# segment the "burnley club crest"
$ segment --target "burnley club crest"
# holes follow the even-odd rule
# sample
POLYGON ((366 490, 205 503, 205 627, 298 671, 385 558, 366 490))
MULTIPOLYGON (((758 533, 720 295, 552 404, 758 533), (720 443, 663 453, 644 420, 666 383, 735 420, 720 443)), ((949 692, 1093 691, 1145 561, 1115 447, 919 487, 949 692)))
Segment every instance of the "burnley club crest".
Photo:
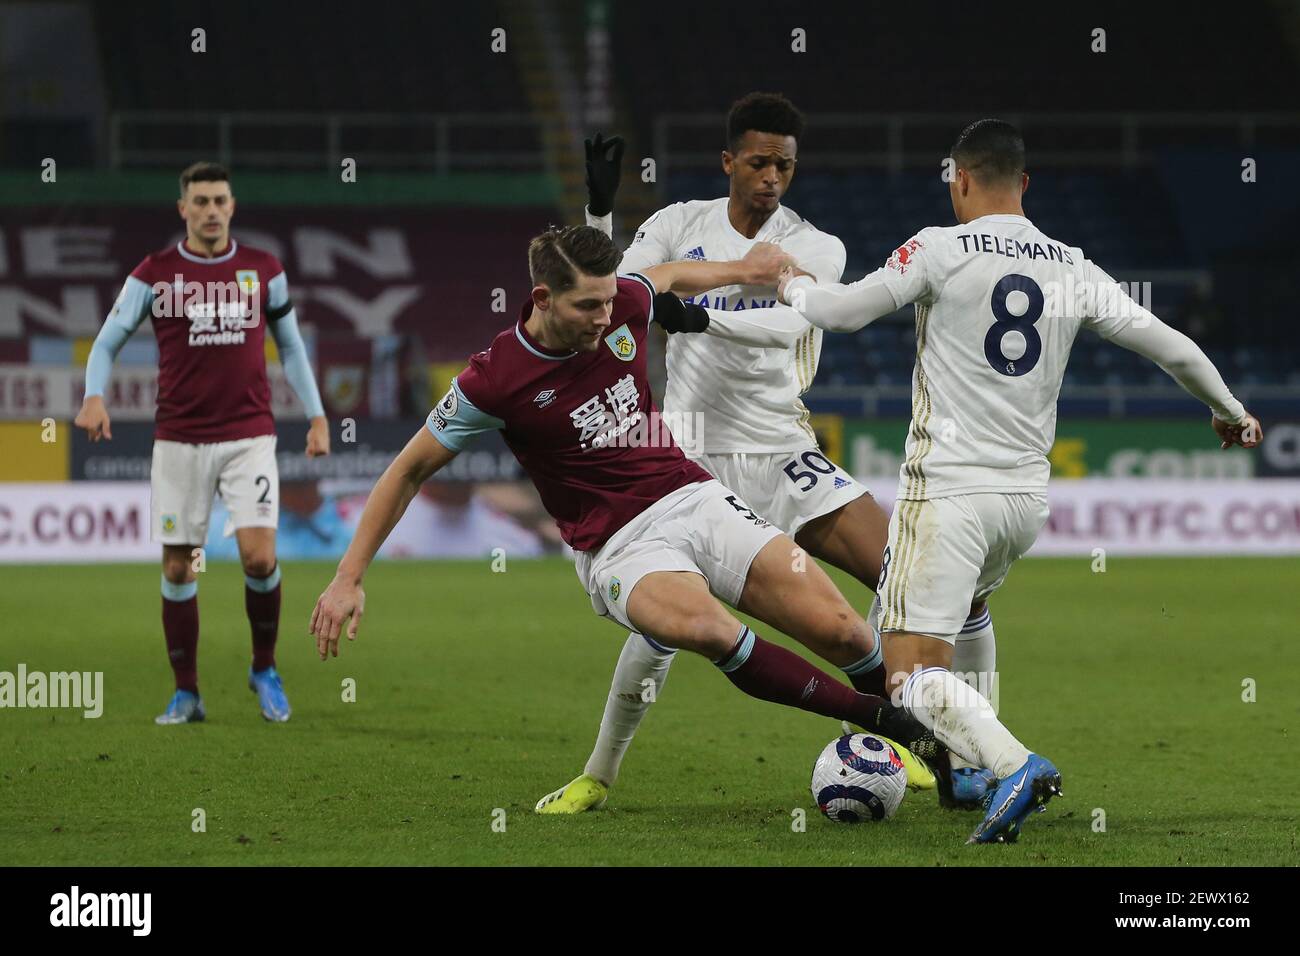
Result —
POLYGON ((605 342, 616 357, 625 362, 632 361, 636 353, 636 342, 626 323, 605 336, 605 342))

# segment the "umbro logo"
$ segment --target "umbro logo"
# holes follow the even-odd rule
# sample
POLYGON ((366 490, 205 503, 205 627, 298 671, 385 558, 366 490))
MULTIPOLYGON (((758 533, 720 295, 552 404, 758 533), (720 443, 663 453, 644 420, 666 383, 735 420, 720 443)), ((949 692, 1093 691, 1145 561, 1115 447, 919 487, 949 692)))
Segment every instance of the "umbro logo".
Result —
POLYGON ((546 407, 554 401, 556 397, 556 389, 547 389, 538 393, 533 401, 540 409, 546 407))
POLYGON ((690 260, 702 261, 706 260, 706 256, 702 247, 703 246, 698 246, 685 254, 684 258, 690 260))

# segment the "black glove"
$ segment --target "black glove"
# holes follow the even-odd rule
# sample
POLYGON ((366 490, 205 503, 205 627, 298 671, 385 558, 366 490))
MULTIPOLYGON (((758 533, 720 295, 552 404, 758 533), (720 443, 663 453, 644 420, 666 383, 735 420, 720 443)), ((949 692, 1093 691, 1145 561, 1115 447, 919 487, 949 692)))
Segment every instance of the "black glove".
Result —
POLYGON ((601 133, 597 133, 594 140, 585 140, 586 164, 586 185, 588 193, 588 208, 593 216, 601 217, 611 213, 618 186, 625 143, 621 137, 614 136, 604 140, 601 133))
POLYGON ((662 292, 653 296, 653 320, 657 322, 669 333, 683 332, 694 333, 704 332, 711 321, 707 311, 703 306, 685 302, 670 292, 662 292))

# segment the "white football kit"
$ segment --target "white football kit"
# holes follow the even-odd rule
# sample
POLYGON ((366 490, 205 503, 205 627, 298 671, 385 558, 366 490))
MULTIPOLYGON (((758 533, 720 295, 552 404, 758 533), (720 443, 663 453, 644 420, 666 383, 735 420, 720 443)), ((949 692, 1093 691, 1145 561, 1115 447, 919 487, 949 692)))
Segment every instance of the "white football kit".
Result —
POLYGON ((981 600, 1001 584, 1012 562, 1030 548, 1047 517, 1045 494, 1050 470, 1047 454, 1054 441, 1057 399, 1073 341, 1081 327, 1154 360, 1226 422, 1240 423, 1246 414, 1198 346, 1164 324, 1076 248, 1054 241, 1021 215, 989 215, 959 226, 926 228, 896 250, 882 268, 851 285, 821 284, 803 276, 787 284, 786 298, 794 306, 736 317, 712 312, 708 333, 737 341, 782 348, 806 321, 829 331, 853 331, 912 302, 915 306, 917 357, 913 375, 913 412, 880 584, 881 629, 927 634, 951 641, 962 628, 972 599, 981 600))
MULTIPOLYGON (((866 493, 866 489, 820 453, 801 394, 813 383, 823 332, 806 322, 785 348, 752 347, 704 335, 669 335, 666 355, 667 381, 663 412, 670 423, 688 417, 698 425, 683 449, 759 514, 793 537, 809 520, 835 511, 866 493)), ((841 240, 820 231, 786 207, 779 207, 751 240, 731 226, 727 197, 714 200, 676 203, 658 211, 639 227, 620 264, 620 271, 640 272, 656 265, 679 260, 737 261, 758 242, 774 242, 822 282, 838 282, 847 257, 841 240)), ((686 300, 730 315, 778 303, 775 288, 734 285, 715 289, 686 300)), ((608 231, 610 218, 587 215, 588 223, 608 231)))
MULTIPOLYGON (((743 549, 727 541, 735 535, 694 534, 701 527, 716 529, 735 522, 736 511, 710 513, 701 493, 682 503, 682 518, 645 514, 649 520, 667 520, 662 533, 698 539, 704 547, 694 560, 720 580, 730 580, 737 603, 753 556, 780 529, 793 538, 808 521, 841 509, 868 491, 820 452, 801 395, 812 383, 821 349, 822 331, 801 320, 780 348, 724 341, 704 335, 679 333, 667 337, 667 384, 663 410, 668 422, 687 420, 697 424, 682 449, 766 521, 746 532, 755 540, 743 549)), ((690 259, 733 262, 744 257, 757 241, 777 243, 807 271, 827 283, 841 278, 847 253, 839 239, 821 232, 786 207, 779 207, 751 240, 731 226, 725 198, 677 203, 658 211, 639 227, 619 266, 622 272, 638 272, 667 262, 690 259)), ((616 779, 621 759, 648 705, 644 693, 650 681, 661 692, 675 651, 633 631, 619 656, 596 744, 584 771, 609 785, 616 779)), ((773 287, 727 286, 687 299, 720 314, 740 316, 778 304, 773 287)), ((611 235, 612 216, 596 217, 587 212, 587 223, 611 235)), ((615 606, 612 616, 631 627, 621 606, 615 606)), ((617 558, 630 563, 634 574, 639 556, 634 553, 617 558)), ((539 807, 563 794, 563 789, 542 799, 539 807)))

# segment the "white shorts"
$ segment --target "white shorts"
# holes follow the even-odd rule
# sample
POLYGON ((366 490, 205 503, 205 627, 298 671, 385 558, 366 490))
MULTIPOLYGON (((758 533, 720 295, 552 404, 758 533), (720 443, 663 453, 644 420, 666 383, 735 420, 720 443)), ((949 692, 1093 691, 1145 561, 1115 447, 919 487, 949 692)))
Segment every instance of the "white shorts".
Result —
POLYGON ((1046 495, 1026 493, 982 493, 916 501, 899 499, 891 516, 877 599, 881 606, 880 631, 907 631, 953 642, 967 619, 971 604, 984 599, 1003 583, 1013 563, 1031 547, 1049 514, 1046 495))
POLYGON ((275 434, 232 441, 200 444, 161 440, 154 441, 151 474, 151 540, 170 545, 201 545, 205 542, 214 494, 219 494, 230 514, 230 522, 224 533, 243 527, 278 527, 278 478, 275 434))
POLYGON ((811 446, 800 451, 762 454, 738 453, 702 455, 694 459, 724 485, 734 491, 756 512, 793 538, 809 521, 840 509, 868 492, 866 488, 832 462, 817 447, 811 446))
POLYGON ((598 615, 611 617, 632 630, 636 630, 627 617, 627 600, 641 578, 654 571, 684 571, 702 574, 714 595, 734 607, 739 602, 751 563, 760 550, 781 531, 749 510, 744 501, 716 480, 689 485, 672 492, 622 527, 597 551, 576 553, 576 571, 598 615))

